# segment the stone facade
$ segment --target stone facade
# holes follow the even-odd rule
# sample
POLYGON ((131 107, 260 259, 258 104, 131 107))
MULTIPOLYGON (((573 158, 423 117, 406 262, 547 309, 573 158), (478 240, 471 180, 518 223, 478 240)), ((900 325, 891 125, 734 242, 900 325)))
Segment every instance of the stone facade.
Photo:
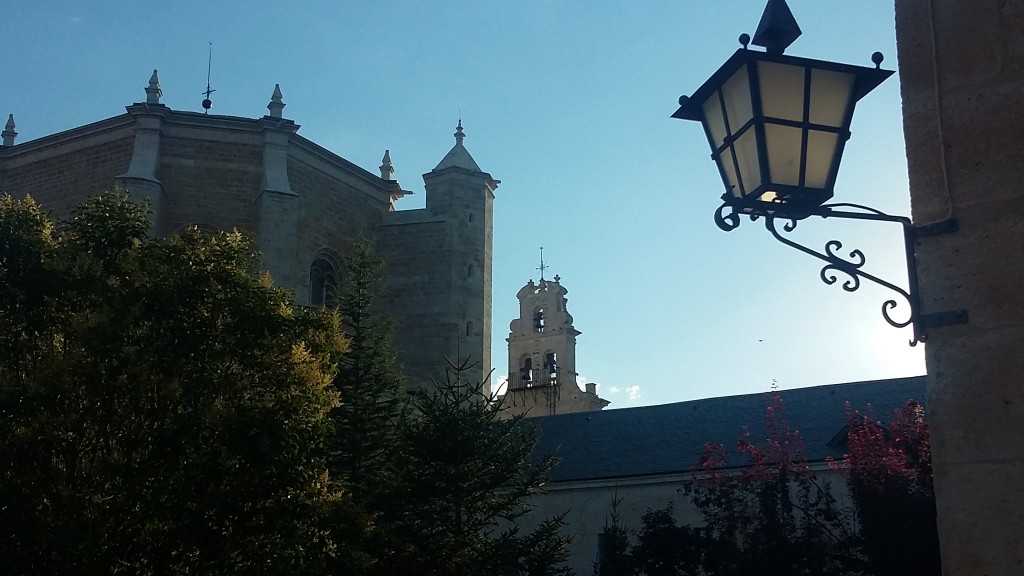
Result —
POLYGON ((950 234, 919 238, 916 249, 923 313, 967 309, 968 323, 929 328, 926 355, 934 472, 943 572, 950 575, 1024 575, 1024 445, 1019 436, 1024 417, 1024 356, 1020 351, 1024 336, 1024 260, 1019 253, 1024 242, 1024 115, 1024 3, 1020 0, 980 0, 969 2, 930 0, 896 0, 896 25, 906 144, 914 224, 918 226, 955 219, 959 230, 950 234))
POLYGON ((583 391, 578 386, 575 359, 576 337, 581 334, 573 325, 573 319, 567 309, 567 291, 560 283, 560 278, 556 275, 554 280, 546 280, 542 277, 538 285, 531 279, 517 294, 520 304, 520 317, 511 321, 509 338, 508 380, 506 392, 500 399, 503 409, 502 416, 508 418, 521 413, 529 417, 564 413, 600 410, 611 403, 597 396, 595 383, 587 383, 583 391))
POLYGON ((146 90, 147 101, 128 106, 125 114, 24 143, 17 143, 13 116, 8 119, 0 149, 0 189, 17 197, 29 195, 62 217, 87 198, 116 186, 127 190, 135 199, 149 201, 155 235, 170 235, 194 224, 205 230, 242 230, 254 236, 263 264, 277 284, 293 291, 299 304, 320 304, 344 282, 343 260, 354 239, 362 233, 371 238, 387 264, 389 289, 383 309, 397 321, 396 345, 411 387, 422 387, 444 372, 445 358, 470 357, 476 364, 469 377, 481 381, 490 371, 492 205, 498 182, 479 168, 463 145, 462 122, 457 129, 455 146, 434 169, 425 175, 426 209, 395 212, 394 205, 405 193, 391 175, 390 157, 386 153, 379 177, 296 133, 300 126, 282 116, 284 105, 279 87, 275 87, 266 116, 255 119, 172 110, 160 103, 160 83, 155 71, 146 90))

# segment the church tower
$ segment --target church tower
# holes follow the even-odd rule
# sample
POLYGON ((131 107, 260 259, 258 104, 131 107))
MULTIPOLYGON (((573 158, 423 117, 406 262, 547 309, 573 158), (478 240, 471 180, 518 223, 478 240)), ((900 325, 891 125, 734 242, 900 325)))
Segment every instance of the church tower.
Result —
POLYGON ((581 390, 577 383, 575 351, 576 337, 581 334, 573 325, 573 319, 567 309, 567 291, 560 283, 560 278, 556 275, 552 281, 543 279, 543 262, 539 284, 529 281, 517 294, 520 304, 520 317, 511 321, 508 340, 509 359, 507 391, 501 399, 505 417, 525 413, 528 417, 563 413, 600 410, 610 403, 596 395, 596 384, 587 382, 585 390, 581 390))
MULTIPOLYGON (((465 133, 460 120, 454 134, 455 143, 433 170, 423 175, 426 198, 425 209, 390 212, 377 230, 378 241, 388 266, 389 293, 386 300, 387 309, 406 320, 396 330, 395 341, 411 389, 430 389, 431 379, 444 379, 447 358, 454 362, 468 361, 473 365, 463 376, 470 381, 484 383, 484 393, 490 394, 491 348, 492 231, 494 194, 500 182, 482 170, 464 145, 465 133)), ((382 173, 390 173, 390 154, 382 166, 382 173)))

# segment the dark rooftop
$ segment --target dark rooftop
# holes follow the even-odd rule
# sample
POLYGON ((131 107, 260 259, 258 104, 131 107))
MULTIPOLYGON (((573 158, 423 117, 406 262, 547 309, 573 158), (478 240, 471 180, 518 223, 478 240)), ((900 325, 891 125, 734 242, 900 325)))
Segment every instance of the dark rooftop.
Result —
MULTIPOLYGON (((706 399, 654 406, 546 416, 528 420, 540 429, 539 453, 555 451, 562 461, 552 472, 551 481, 558 482, 685 472, 698 465, 705 442, 722 443, 731 453, 747 425, 754 440, 764 439, 764 415, 767 404, 776 393, 781 396, 789 428, 800 432, 808 462, 824 461, 826 457, 841 458, 844 450, 833 441, 845 426, 848 405, 863 414, 869 411, 876 420, 888 421, 892 411, 905 405, 909 399, 925 403, 925 376, 850 383, 706 399)), ((729 464, 743 465, 740 459, 729 464)))

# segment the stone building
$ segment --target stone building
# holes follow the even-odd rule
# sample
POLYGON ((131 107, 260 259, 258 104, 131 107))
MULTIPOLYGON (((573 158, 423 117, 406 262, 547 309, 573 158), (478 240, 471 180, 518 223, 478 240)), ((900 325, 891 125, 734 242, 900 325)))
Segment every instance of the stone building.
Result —
MULTIPOLYGON (((565 513, 566 533, 571 536, 569 565, 579 574, 592 574, 612 502, 618 500, 617 511, 629 532, 640 530, 643 513, 672 505, 678 523, 701 528, 705 519, 679 489, 698 465, 706 442, 734 446, 747 426, 752 438, 765 438, 764 412, 774 393, 711 398, 663 405, 544 416, 530 421, 541 431, 537 454, 554 453, 560 459, 542 493, 530 501, 536 507, 520 526, 526 531, 542 519, 565 513)), ((882 420, 911 400, 921 401, 925 394, 925 377, 849 383, 779 391, 788 426, 801 434, 804 458, 822 481, 831 483, 836 498, 848 498, 844 478, 827 464, 829 458, 841 460, 846 448, 845 429, 849 407, 882 420)), ((733 452, 726 466, 738 468, 747 464, 733 452)))
POLYGON ((567 291, 560 283, 560 277, 556 275, 553 280, 545 280, 542 275, 538 285, 531 280, 516 294, 520 304, 520 317, 511 321, 508 342, 508 378, 506 391, 500 400, 504 409, 502 415, 506 417, 521 414, 531 417, 545 415, 600 410, 611 403, 597 396, 595 383, 587 382, 581 391, 577 382, 575 355, 576 337, 581 334, 573 325, 573 319, 567 309, 567 291))
POLYGON ((1019 436, 1024 413, 1024 260, 1021 256, 1024 234, 1024 111, 1024 3, 1020 0, 896 0, 896 32, 913 221, 916 226, 956 220, 956 232, 917 239, 917 260, 923 314, 967 310, 968 322, 929 329, 926 353, 935 488, 943 572, 949 575, 1024 575, 1024 443, 1019 436))
POLYGON ((385 152, 379 174, 371 173, 298 134, 299 125, 283 116, 283 96, 276 86, 264 117, 248 118, 173 110, 160 103, 162 90, 155 70, 146 89, 146 101, 128 105, 124 114, 19 144, 13 115, 8 117, 0 150, 0 189, 17 197, 29 195, 58 215, 65 216, 86 198, 117 186, 126 189, 134 199, 149 201, 155 235, 171 235, 193 224, 207 230, 239 229, 253 235, 265 266, 277 284, 293 291, 299 304, 320 305, 330 300, 345 282, 343 260, 354 239, 363 233, 373 241, 388 265, 389 293, 383 307, 399 324, 395 342, 411 386, 421 386, 443 371, 445 357, 468 356, 478 363, 469 377, 477 381, 490 372, 492 220, 494 194, 499 182, 481 169, 464 146, 461 120, 455 132, 455 144, 434 169, 424 175, 426 207, 395 212, 395 202, 407 194, 394 179, 390 155, 385 152))

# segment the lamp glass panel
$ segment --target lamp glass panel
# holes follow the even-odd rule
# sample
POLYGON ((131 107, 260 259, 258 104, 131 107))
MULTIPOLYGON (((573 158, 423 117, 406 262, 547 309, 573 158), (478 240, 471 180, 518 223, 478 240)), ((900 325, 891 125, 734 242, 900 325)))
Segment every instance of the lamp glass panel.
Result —
POLYGON ((718 92, 716 91, 703 103, 702 107, 706 125, 711 135, 716 150, 723 145, 726 134, 724 119, 718 92))
POLYGON ((746 195, 759 186, 761 182, 755 130, 751 127, 740 135, 735 141, 734 146, 739 167, 739 176, 742 182, 743 194, 746 195))
POLYGON ((771 183, 795 186, 800 185, 801 152, 802 146, 802 130, 798 128, 766 123, 765 128, 766 145, 771 183))
POLYGON ((763 61, 757 62, 763 116, 784 119, 800 122, 804 121, 804 97, 805 69, 799 66, 763 61))
POLYGON ((833 164, 833 158, 838 149, 838 134, 829 132, 811 130, 808 134, 808 144, 805 186, 812 188, 825 188, 828 183, 829 173, 833 164))
POLYGON ((854 85, 855 75, 853 74, 828 70, 814 69, 811 76, 810 121, 812 123, 836 127, 841 127, 844 121, 847 108, 850 102, 854 85))
POLYGON ((753 114, 749 76, 747 66, 745 65, 740 68, 727 80, 723 84, 721 90, 725 101, 727 118, 730 131, 734 134, 738 132, 742 126, 752 118, 753 114))
POLYGON ((717 160, 719 163, 725 176, 725 185, 728 193, 738 198, 743 197, 740 189, 737 175, 731 152, 731 148, 726 148, 717 160))

